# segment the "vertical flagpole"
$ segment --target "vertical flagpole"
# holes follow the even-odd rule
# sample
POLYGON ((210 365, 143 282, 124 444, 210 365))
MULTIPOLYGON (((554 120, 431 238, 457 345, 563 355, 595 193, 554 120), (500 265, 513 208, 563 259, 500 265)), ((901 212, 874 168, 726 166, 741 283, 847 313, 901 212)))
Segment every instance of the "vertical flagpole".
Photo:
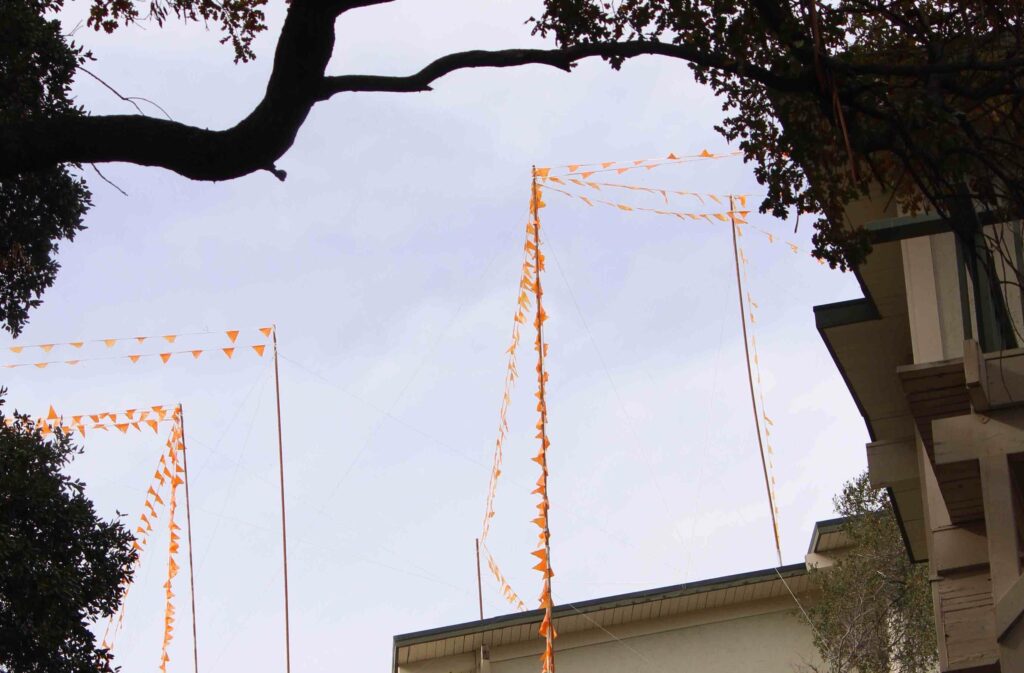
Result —
POLYGON ((544 364, 544 350, 545 346, 543 325, 545 318, 542 301, 543 292, 542 285, 543 258, 541 252, 540 227, 539 210, 541 206, 541 195, 537 180, 537 169, 533 166, 532 177, 531 209, 534 243, 536 322, 537 337, 536 348, 538 355, 537 373, 538 377, 538 399, 540 452, 542 509, 541 514, 544 524, 542 529, 543 547, 545 563, 543 592, 546 628, 541 627, 545 640, 545 652, 542 656, 542 673, 555 673, 555 666, 553 646, 554 637, 552 583, 549 510, 548 503, 548 474, 547 451, 549 443, 547 435, 547 414, 545 392, 546 374, 544 364))
POLYGON ((185 437, 185 428, 182 404, 178 403, 178 415, 181 433, 185 494, 186 522, 188 550, 192 620, 193 642, 194 673, 198 673, 197 628, 193 554, 192 531, 190 509, 189 474, 187 463, 188 452, 185 437))
POLYGON ((285 637, 286 659, 286 673, 290 673, 290 630, 289 607, 288 565, 287 544, 285 496, 281 407, 280 395, 277 331, 276 333, 276 324, 272 326, 272 335, 274 362, 277 430, 278 440, 279 474, 283 561, 284 595, 285 637))
POLYGON ((481 622, 483 620, 482 589, 481 569, 480 560, 480 542, 478 537, 475 541, 476 561, 476 567, 478 591, 479 614, 481 622))
POLYGON ((735 267, 743 338, 746 357, 746 365, 751 401, 765 484, 770 510, 775 546, 779 566, 782 567, 782 559, 775 505, 769 478, 753 380, 746 322, 746 313, 741 276, 739 252, 737 238, 737 224, 735 218, 735 198, 730 195, 730 217, 735 267))

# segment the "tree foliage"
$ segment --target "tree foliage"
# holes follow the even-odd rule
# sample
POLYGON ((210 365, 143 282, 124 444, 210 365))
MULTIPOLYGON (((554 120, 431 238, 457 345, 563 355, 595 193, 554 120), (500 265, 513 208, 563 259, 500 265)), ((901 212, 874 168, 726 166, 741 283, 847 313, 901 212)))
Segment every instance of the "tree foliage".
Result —
POLYGON ((132 536, 120 522, 100 519, 85 494, 85 484, 64 474, 69 463, 80 450, 59 432, 45 440, 23 417, 14 415, 11 427, 5 424, 0 413, 0 671, 7 673, 93 673, 110 670, 110 656, 98 647, 88 625, 115 612, 123 595, 122 577, 131 576, 136 553, 131 546, 132 536))
POLYGON ((813 580, 821 592, 821 599, 808 609, 808 619, 814 632, 814 642, 825 665, 818 673, 926 673, 935 670, 937 655, 931 598, 926 565, 912 563, 908 556, 886 491, 872 489, 866 473, 846 484, 834 501, 837 510, 846 520, 843 526, 850 548, 831 567, 811 570, 813 580))
MULTIPOLYGON (((873 189, 880 189, 907 212, 928 208, 947 220, 966 245, 973 245, 982 225, 978 210, 997 222, 1024 217, 1024 154, 1021 106, 1024 75, 1024 3, 965 0, 545 0, 544 13, 532 19, 534 33, 555 38, 557 49, 481 50, 447 54, 409 76, 329 75, 326 71, 335 43, 335 23, 347 12, 392 0, 292 0, 280 33, 265 96, 249 115, 227 130, 209 130, 174 121, 131 115, 87 116, 73 106, 66 95, 80 53, 51 18, 63 0, 5 0, 0 25, 12 38, 0 41, 0 88, 38 92, 24 102, 0 107, 0 215, 19 234, 0 238, 0 322, 17 334, 42 291, 54 281, 56 242, 72 238, 89 203, 82 180, 69 176, 69 165, 115 161, 162 167, 196 180, 227 180, 265 169, 283 180, 286 174, 274 164, 289 149, 313 106, 341 92, 424 92, 437 79, 458 69, 542 64, 568 71, 582 58, 602 57, 617 67, 626 59, 649 53, 687 61, 698 80, 719 93, 728 116, 717 129, 742 149, 767 193, 760 210, 785 218, 792 210, 815 217, 815 254, 841 270, 858 266, 870 249, 865 234, 846 226, 844 206, 873 189)), ((253 58, 252 42, 266 27, 262 0, 90 0, 89 26, 108 33, 123 25, 148 20, 160 25, 171 16, 218 26, 240 62, 253 58)))
MULTIPOLYGON (((53 284, 59 267, 56 258, 61 240, 71 240, 83 228, 82 219, 90 204, 90 194, 83 180, 73 174, 68 164, 55 164, 35 171, 0 177, 0 320, 15 335, 26 322, 29 310, 39 305, 42 292, 53 284)), ((60 8, 60 0, 4 0, 0 5, 0 124, 79 115, 82 111, 71 102, 69 91, 77 68, 85 55, 63 36, 59 22, 45 15, 60 8)))
POLYGON ((860 264, 869 248, 862 232, 851 230, 844 220, 844 205, 877 187, 893 194, 895 202, 911 213, 926 206, 970 229, 973 208, 994 210, 999 221, 1024 217, 1024 116, 1021 112, 1024 65, 1024 3, 981 0, 703 0, 627 0, 618 4, 599 0, 545 0, 546 12, 534 22, 535 32, 554 35, 561 45, 614 40, 663 41, 693 45, 743 66, 732 72, 691 60, 695 76, 721 96, 729 115, 717 129, 730 141, 737 141, 768 191, 760 210, 785 218, 789 209, 816 214, 815 254, 844 269, 860 264), (783 90, 752 74, 754 67, 809 85, 783 90))

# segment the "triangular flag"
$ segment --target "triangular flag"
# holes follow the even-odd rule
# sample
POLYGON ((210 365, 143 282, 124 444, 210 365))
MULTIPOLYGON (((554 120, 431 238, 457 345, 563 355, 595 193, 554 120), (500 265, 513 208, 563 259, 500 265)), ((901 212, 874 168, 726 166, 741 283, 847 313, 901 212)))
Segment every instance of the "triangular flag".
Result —
POLYGON ((72 366, 76 365, 81 361, 77 360, 67 360, 69 361, 65 361, 65 364, 72 366))
POLYGON ((78 349, 82 348, 84 344, 84 342, 80 341, 77 342, 70 342, 69 346, 70 345, 75 348, 78 349))
POLYGON ((165 363, 171 358, 172 354, 173 353, 162 353, 161 352, 160 357, 164 364, 165 363))
POLYGON ((108 339, 104 339, 103 341, 105 345, 109 348, 114 346, 116 344, 117 340, 117 339, 110 338, 108 339))
POLYGON ((148 338, 144 336, 138 336, 134 338, 136 339, 136 341, 140 344, 144 343, 144 341, 148 338))
POLYGON ((267 326, 269 327, 265 327, 259 328, 259 330, 265 337, 269 337, 270 336, 273 329, 273 326, 267 326))
POLYGON ((176 339, 177 335, 164 335, 163 338, 169 343, 174 343, 175 339, 176 339))
POLYGON ((238 330, 229 330, 225 332, 231 343, 235 343, 238 336, 239 332, 238 330))
POLYGON ((194 350, 190 352, 193 355, 194 359, 199 359, 199 358, 203 352, 202 350, 194 350))
POLYGON ((41 369, 46 367, 49 363, 45 362, 41 362, 39 363, 35 363, 34 366, 41 369))
POLYGON ((114 425, 117 429, 123 433, 126 433, 128 429, 129 425, 128 423, 118 423, 114 425))
POLYGON ((255 345, 251 346, 258 356, 262 357, 264 355, 265 345, 255 345))
POLYGON ((48 412, 47 419, 50 420, 57 419, 58 417, 55 410, 53 406, 51 405, 48 412))
POLYGON ((132 363, 136 363, 140 358, 140 354, 133 354, 128 356, 128 357, 132 363))
POLYGON ((233 354, 235 349, 233 348, 222 348, 222 350, 229 359, 233 357, 233 354))
POLYGON ((54 345, 55 344, 45 344, 38 346, 45 352, 49 352, 53 349, 54 345))
POLYGON ((158 421, 150 419, 145 421, 152 429, 155 433, 157 431, 158 427, 158 421))

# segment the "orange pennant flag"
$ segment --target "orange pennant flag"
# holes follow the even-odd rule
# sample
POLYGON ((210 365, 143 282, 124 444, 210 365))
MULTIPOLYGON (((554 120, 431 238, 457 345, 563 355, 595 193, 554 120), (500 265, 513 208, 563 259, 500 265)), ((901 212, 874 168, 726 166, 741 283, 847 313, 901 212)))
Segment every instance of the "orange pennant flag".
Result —
POLYGON ((20 353, 22 352, 24 347, 20 346, 12 346, 14 347, 9 347, 9 350, 15 353, 20 353))
POLYGON ((126 433, 128 429, 129 425, 128 423, 114 423, 115 427, 123 433, 126 433))
POLYGON ((177 335, 164 335, 163 338, 169 343, 174 343, 177 337, 177 335))
POLYGON ((43 351, 48 353, 49 352, 53 349, 54 345, 55 344, 44 344, 39 346, 43 351))
POLYGON ((67 360, 69 361, 65 361, 65 364, 72 366, 79 364, 80 360, 67 360))
POLYGON ((83 348, 84 342, 80 341, 77 342, 70 342, 70 344, 69 345, 77 349, 83 348))
POLYGON ((162 353, 161 352, 160 357, 164 364, 165 363, 171 358, 172 354, 173 353, 162 353))
POLYGON ((269 327, 265 327, 259 328, 259 331, 265 336, 263 337, 268 337, 270 336, 273 329, 273 326, 267 326, 269 327))
POLYGON ((132 354, 134 355, 129 355, 128 357, 132 363, 136 363, 140 358, 140 355, 136 354, 132 354))
POLYGON ((55 410, 53 406, 51 405, 48 412, 47 419, 50 420, 57 419, 58 417, 55 410))
POLYGON ((39 363, 35 363, 34 366, 41 369, 46 368, 49 363, 45 362, 41 362, 39 363))
POLYGON ((194 350, 190 352, 193 355, 194 359, 199 359, 199 358, 203 352, 202 350, 194 350))
POLYGON ((255 345, 251 346, 258 356, 262 357, 264 355, 265 345, 255 345))
POLYGON ((109 348, 114 346, 116 344, 117 340, 118 339, 114 339, 110 338, 111 339, 104 339, 103 341, 105 345, 109 348))
POLYGON ((235 343, 236 340, 239 334, 239 330, 229 330, 225 332, 231 343, 235 343))
POLYGON ((156 432, 158 428, 158 421, 150 419, 145 421, 147 425, 151 427, 154 432, 156 432))
POLYGON ((233 354, 235 349, 233 348, 222 348, 222 350, 229 359, 233 358, 233 354))

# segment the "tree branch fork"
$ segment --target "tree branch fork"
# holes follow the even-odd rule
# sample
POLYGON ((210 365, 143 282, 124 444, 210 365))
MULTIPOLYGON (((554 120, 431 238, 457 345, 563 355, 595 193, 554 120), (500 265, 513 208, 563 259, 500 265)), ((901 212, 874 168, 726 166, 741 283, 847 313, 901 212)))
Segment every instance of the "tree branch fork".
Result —
MULTIPOLYGON (((597 57, 622 60, 644 55, 660 55, 755 80, 768 88, 783 93, 816 93, 818 84, 814 71, 781 75, 753 64, 738 62, 726 56, 688 45, 651 41, 635 41, 581 44, 560 49, 474 50, 444 55, 410 76, 351 75, 331 76, 325 74, 335 43, 334 23, 345 11, 391 1, 387 0, 293 0, 277 43, 274 64, 263 99, 241 122, 225 130, 207 130, 174 121, 135 115, 77 116, 0 124, 0 178, 64 163, 87 164, 122 162, 165 168, 192 179, 208 181, 229 180, 266 169, 281 181, 287 175, 274 164, 288 150, 313 106, 338 94, 348 92, 428 92, 435 81, 458 70, 544 65, 568 72, 582 59, 597 57)), ((905 68, 895 76, 914 76, 905 68)))

